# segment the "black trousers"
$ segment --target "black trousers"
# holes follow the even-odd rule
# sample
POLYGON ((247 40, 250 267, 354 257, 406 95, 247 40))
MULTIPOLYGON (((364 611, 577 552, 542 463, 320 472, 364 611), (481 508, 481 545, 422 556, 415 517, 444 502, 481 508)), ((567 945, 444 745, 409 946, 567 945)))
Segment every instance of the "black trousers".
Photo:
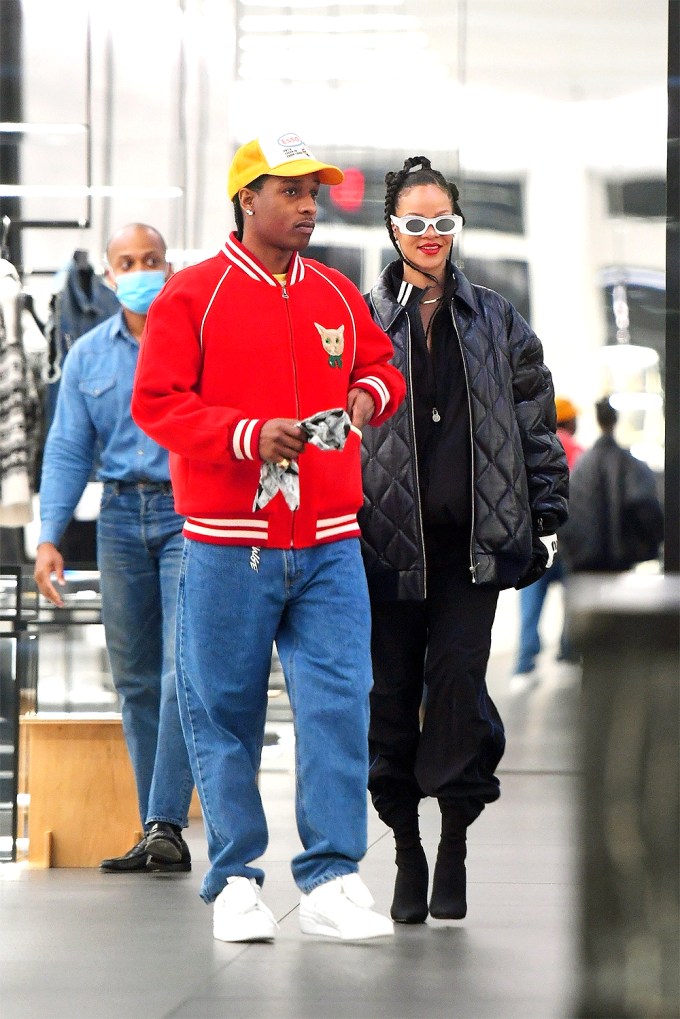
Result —
POLYGON ((385 823, 393 828, 423 796, 434 796, 463 811, 471 823, 486 804, 498 798, 501 789, 495 771, 506 747, 502 721, 486 687, 486 673, 498 592, 473 586, 470 580, 465 552, 430 546, 428 557, 428 592, 426 601, 372 602, 372 651, 374 682, 371 698, 369 787, 375 808, 385 823), (424 699, 424 715, 421 732, 420 709, 424 699))

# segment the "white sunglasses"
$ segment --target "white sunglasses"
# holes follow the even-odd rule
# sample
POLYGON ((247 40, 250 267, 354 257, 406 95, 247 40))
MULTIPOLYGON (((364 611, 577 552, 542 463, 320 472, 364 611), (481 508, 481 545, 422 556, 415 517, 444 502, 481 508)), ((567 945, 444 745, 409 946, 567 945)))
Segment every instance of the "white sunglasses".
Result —
POLYGON ((426 233, 429 226, 433 227, 438 235, 456 235, 461 231, 463 224, 462 217, 457 215, 445 215, 434 218, 427 218, 415 215, 399 217, 390 215, 391 222, 403 233, 414 236, 420 236, 426 233))

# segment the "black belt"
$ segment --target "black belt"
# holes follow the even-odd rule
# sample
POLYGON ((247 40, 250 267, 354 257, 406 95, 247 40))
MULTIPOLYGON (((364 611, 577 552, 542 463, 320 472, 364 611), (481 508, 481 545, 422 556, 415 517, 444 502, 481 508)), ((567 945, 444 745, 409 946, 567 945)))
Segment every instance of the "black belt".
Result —
POLYGON ((135 491, 160 492, 166 494, 172 494, 172 487, 170 482, 138 481, 124 482, 112 480, 107 480, 103 484, 113 487, 116 492, 135 491))

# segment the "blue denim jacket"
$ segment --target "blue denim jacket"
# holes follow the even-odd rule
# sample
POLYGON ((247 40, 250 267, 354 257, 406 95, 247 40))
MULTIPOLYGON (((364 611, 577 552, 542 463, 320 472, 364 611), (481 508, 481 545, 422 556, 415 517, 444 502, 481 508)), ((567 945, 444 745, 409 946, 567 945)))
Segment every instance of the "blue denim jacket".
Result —
POLYGON ((94 465, 97 480, 125 481, 169 481, 168 453, 141 431, 131 418, 130 403, 139 346, 126 327, 121 311, 83 336, 75 343, 64 360, 60 389, 54 418, 45 444, 40 491, 41 528, 39 540, 58 544, 90 477, 94 465))

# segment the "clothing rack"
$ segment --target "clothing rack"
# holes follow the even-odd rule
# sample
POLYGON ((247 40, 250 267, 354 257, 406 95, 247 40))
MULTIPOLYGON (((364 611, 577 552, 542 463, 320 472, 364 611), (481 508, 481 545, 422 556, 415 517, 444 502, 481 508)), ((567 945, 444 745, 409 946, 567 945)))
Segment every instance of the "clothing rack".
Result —
POLYGON ((9 260, 9 233, 12 222, 9 216, 4 215, 2 219, 2 230, 0 234, 0 258, 9 260))

